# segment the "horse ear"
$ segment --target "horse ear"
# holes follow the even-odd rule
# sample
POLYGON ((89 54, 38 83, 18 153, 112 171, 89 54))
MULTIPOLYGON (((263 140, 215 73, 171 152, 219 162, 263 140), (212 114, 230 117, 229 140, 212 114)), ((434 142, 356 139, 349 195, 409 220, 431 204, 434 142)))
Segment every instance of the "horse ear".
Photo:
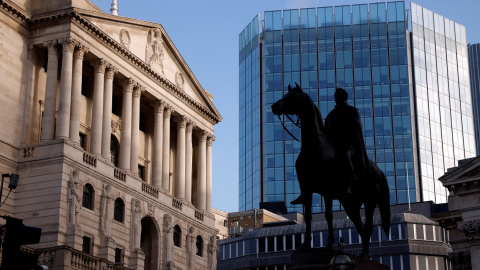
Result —
POLYGON ((301 88, 295 81, 296 88, 302 89, 301 88))
POLYGON ((292 91, 291 85, 289 83, 288 88, 288 92, 292 91))

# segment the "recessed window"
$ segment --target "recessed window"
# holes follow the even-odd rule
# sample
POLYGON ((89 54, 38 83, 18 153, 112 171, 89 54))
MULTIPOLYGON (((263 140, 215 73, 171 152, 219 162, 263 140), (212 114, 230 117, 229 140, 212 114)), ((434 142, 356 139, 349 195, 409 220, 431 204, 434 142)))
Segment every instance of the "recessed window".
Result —
POLYGON ((114 212, 114 220, 121 222, 125 221, 124 220, 124 203, 122 199, 121 198, 117 198, 115 201, 114 212))
POLYGON ((196 239, 196 246, 197 250, 196 255, 202 257, 203 257, 203 240, 201 236, 199 234, 196 239))
POLYGON ((91 244, 92 242, 90 237, 86 236, 85 235, 82 239, 82 252, 86 253, 91 254, 91 244))
POLYGON ((112 99, 112 113, 118 116, 120 115, 120 108, 121 104, 120 101, 120 97, 117 95, 113 94, 112 99))
POLYGON ((121 248, 115 248, 115 263, 121 263, 122 261, 122 256, 123 258, 122 253, 123 253, 121 248))
POLYGON ((138 174, 139 178, 141 178, 144 182, 145 180, 145 167, 140 165, 138 165, 138 174))
POLYGON ((94 189, 90 184, 86 184, 83 188, 83 195, 82 206, 88 209, 93 210, 93 209, 94 189))
POLYGON ((86 150, 86 135, 81 133, 79 133, 79 143, 81 148, 82 146, 82 149, 86 150))
POLYGON ((178 247, 181 247, 181 227, 180 229, 179 225, 175 225, 174 228, 173 233, 173 237, 174 245, 178 247))
POLYGON ((139 130, 140 130, 144 132, 146 132, 146 117, 145 113, 141 112, 140 113, 139 130))
POLYGON ((118 167, 119 151, 119 144, 115 136, 113 135, 111 135, 110 152, 110 157, 111 161, 114 166, 118 167))
POLYGON ((88 96, 88 91, 89 93, 88 89, 89 87, 88 85, 89 81, 88 76, 84 75, 82 75, 82 79, 81 94, 86 97, 88 96))

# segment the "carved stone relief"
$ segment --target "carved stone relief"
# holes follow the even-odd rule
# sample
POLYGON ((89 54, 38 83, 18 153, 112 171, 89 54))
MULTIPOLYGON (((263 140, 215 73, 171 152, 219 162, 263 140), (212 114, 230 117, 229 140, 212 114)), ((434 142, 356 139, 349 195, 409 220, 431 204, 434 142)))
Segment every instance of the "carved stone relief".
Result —
POLYGON ((132 250, 136 251, 140 251, 141 225, 141 218, 142 213, 141 204, 140 200, 133 198, 132 197, 131 204, 131 209, 132 213, 131 218, 131 240, 132 250))
POLYGON ((121 119, 116 120, 118 121, 111 120, 111 123, 112 133, 117 133, 118 130, 118 133, 121 129, 121 123, 122 123, 121 119))
POLYGON ((175 81, 177 85, 180 89, 184 90, 185 80, 184 75, 180 72, 176 72, 175 79, 175 81))
POLYGON ((105 185, 101 197, 101 206, 100 225, 102 233, 103 233, 106 238, 110 238, 110 231, 112 220, 112 215, 114 211, 114 198, 111 191, 111 186, 109 185, 105 185))
POLYGON ((155 28, 150 30, 147 37, 147 41, 145 55, 145 61, 151 68, 160 73, 164 75, 163 62, 165 56, 165 52, 163 43, 161 30, 159 28, 155 28))
POLYGON ((78 216, 80 207, 81 199, 80 192, 78 191, 82 186, 82 184, 79 179, 79 174, 77 170, 72 170, 70 174, 70 177, 68 187, 68 205, 69 209, 68 210, 68 214, 67 223, 69 224, 73 224, 78 225, 78 216))
POLYGON ((124 47, 128 49, 130 48, 131 40, 129 32, 125 29, 121 29, 120 34, 120 42, 124 47))

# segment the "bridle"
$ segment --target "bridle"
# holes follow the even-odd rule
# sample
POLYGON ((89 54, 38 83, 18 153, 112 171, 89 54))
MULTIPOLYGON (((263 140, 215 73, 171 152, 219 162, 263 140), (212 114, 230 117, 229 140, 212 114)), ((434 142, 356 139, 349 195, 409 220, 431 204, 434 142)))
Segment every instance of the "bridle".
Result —
MULTIPOLYGON (((285 131, 294 139, 299 142, 302 142, 292 134, 286 127, 280 116, 281 115, 277 115, 277 116, 281 123, 285 131)), ((296 114, 297 118, 297 121, 294 121, 288 114, 284 114, 293 124, 299 128, 301 128, 300 118, 299 118, 298 114, 296 114)))

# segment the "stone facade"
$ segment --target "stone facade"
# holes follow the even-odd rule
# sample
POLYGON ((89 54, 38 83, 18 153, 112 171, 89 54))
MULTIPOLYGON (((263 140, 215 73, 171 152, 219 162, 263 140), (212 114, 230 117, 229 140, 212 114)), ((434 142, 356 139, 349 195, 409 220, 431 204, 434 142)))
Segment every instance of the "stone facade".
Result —
POLYGON ((469 159, 460 161, 458 167, 450 169, 446 174, 439 179, 450 192, 448 199, 448 211, 440 214, 434 215, 439 224, 450 231, 450 243, 452 247, 452 251, 449 255, 449 260, 451 261, 452 269, 480 269, 480 169, 480 157, 469 159))
POLYGON ((116 269, 188 269, 206 269, 216 264, 216 239, 217 231, 211 203, 213 126, 222 120, 212 101, 212 95, 202 87, 160 24, 106 14, 87 0, 52 0, 44 1, 22 0, 0 0, 0 87, 2 95, 0 141, 0 171, 20 174, 19 186, 9 196, 0 212, 23 220, 24 224, 42 228, 41 242, 30 247, 41 252, 40 261, 52 269, 99 269, 115 262, 124 262, 116 269))

